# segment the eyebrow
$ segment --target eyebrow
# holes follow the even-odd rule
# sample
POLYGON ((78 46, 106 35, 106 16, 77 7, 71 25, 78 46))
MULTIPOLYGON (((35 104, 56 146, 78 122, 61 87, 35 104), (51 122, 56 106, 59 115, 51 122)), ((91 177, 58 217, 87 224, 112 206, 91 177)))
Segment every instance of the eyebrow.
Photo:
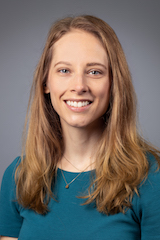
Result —
POLYGON ((91 63, 93 62, 90 63, 87 63, 87 66, 97 66, 95 65, 101 66, 106 69, 108 68, 103 64, 95 62, 91 63))
MULTIPOLYGON (((97 66, 95 65, 101 66, 106 69, 108 68, 103 64, 95 62, 90 62, 92 63, 87 63, 86 66, 97 66)), ((54 66, 55 67, 59 64, 65 64, 70 66, 72 65, 68 62, 62 61, 57 62, 54 66)))
POLYGON ((54 65, 54 67, 58 65, 58 64, 62 64, 71 65, 70 63, 64 61, 60 61, 54 65))

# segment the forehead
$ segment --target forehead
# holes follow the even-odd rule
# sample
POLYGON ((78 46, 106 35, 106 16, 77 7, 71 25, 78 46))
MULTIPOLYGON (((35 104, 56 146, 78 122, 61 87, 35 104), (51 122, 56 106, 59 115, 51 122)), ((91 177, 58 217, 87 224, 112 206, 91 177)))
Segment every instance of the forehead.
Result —
POLYGON ((62 36, 53 46, 53 60, 59 60, 59 58, 66 58, 66 60, 68 60, 72 58, 81 58, 82 56, 86 58, 91 61, 91 60, 95 60, 92 58, 100 59, 98 60, 105 61, 107 64, 107 59, 108 59, 106 51, 103 46, 100 40, 93 34, 85 31, 83 30, 75 29, 62 36))

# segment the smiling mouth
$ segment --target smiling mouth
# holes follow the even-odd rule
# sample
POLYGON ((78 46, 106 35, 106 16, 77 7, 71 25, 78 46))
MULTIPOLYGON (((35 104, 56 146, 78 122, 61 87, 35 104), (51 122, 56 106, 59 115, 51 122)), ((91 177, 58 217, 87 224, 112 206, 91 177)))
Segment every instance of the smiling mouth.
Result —
POLYGON ((91 101, 65 101, 67 105, 74 107, 80 107, 78 108, 86 106, 92 103, 91 101))

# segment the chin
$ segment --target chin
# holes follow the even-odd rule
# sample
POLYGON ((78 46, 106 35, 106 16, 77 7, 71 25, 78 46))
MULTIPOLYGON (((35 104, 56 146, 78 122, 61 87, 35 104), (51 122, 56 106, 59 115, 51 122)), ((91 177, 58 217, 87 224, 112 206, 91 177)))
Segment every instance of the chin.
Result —
POLYGON ((90 129, 88 128, 97 129, 102 128, 104 124, 104 122, 102 118, 98 118, 100 119, 96 119, 93 121, 70 121, 66 122, 66 120, 64 124, 64 122, 61 122, 62 126, 66 127, 67 125, 74 128, 85 129, 83 128, 88 129, 86 128, 90 129))
POLYGON ((71 123, 70 125, 71 127, 80 128, 85 128, 91 124, 81 123, 71 123))

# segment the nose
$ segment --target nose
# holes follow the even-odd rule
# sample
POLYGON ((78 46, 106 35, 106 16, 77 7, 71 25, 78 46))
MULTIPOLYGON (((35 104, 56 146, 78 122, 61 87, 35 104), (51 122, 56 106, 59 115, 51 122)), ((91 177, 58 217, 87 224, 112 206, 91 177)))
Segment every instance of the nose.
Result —
POLYGON ((83 73, 79 74, 81 73, 77 74, 76 73, 72 80, 71 87, 71 91, 74 92, 75 92, 80 95, 83 94, 83 93, 88 91, 87 79, 86 78, 84 74, 83 73))

